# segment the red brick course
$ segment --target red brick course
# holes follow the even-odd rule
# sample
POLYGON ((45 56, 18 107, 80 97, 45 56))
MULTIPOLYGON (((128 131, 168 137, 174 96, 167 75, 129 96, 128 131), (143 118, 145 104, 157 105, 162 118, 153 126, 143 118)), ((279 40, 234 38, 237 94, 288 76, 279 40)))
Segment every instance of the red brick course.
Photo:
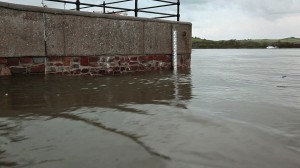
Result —
MULTIPOLYGON (((30 73, 37 74, 50 74, 73 75, 90 75, 95 76, 112 75, 116 75, 139 72, 162 70, 172 70, 172 55, 147 55, 145 56, 102 56, 80 57, 47 57, 45 63, 35 63, 34 57, 8 58, 0 58, 0 64, 7 66, 15 73, 30 74, 30 73)), ((178 55, 178 61, 179 69, 188 68, 190 67, 190 55, 178 55)))
POLYGON ((41 65, 35 65, 30 68, 30 73, 43 73, 41 74, 45 73, 45 65, 43 64, 39 64, 41 65))
POLYGON ((0 58, 0 64, 6 64, 7 62, 7 58, 0 58))
POLYGON ((18 66, 20 62, 19 59, 20 58, 7 58, 7 66, 18 66))
POLYGON ((32 63, 32 58, 28 57, 24 57, 20 58, 20 63, 23 64, 27 64, 32 63))

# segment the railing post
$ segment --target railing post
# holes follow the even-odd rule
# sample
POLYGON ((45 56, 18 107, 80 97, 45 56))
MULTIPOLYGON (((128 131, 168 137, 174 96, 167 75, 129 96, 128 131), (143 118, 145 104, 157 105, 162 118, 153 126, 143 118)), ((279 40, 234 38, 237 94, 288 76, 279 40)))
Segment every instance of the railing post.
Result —
POLYGON ((104 15, 106 12, 105 5, 105 1, 103 1, 103 11, 104 15))
POLYGON ((80 0, 76 0, 76 10, 79 11, 80 11, 80 0))
POLYGON ((138 17, 138 0, 135 0, 135 10, 134 8, 135 13, 135 17, 138 17))
POLYGON ((180 21, 180 0, 178 0, 177 3, 177 21, 180 21))

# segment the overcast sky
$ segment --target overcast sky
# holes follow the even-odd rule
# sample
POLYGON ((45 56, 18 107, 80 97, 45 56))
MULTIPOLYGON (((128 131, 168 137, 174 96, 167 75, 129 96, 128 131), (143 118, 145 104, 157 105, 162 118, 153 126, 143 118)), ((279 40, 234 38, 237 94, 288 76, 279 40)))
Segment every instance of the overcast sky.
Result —
MULTIPOLYGON (((300 0, 181 0, 181 20, 184 21, 192 22, 193 26, 193 36, 215 40, 240 39, 251 39, 274 38, 296 37, 300 37, 300 0)), ((40 6, 42 0, 0 0, 7 2, 40 6)), ((139 0, 140 7, 142 7, 161 4, 150 0, 139 0)), ((160 12, 176 13, 176 6, 160 10, 160 12)), ((65 7, 61 4, 45 2, 48 7, 63 8, 65 7)), ((92 3, 102 3, 102 0, 81 0, 81 2, 92 3)), ((132 8, 134 3, 128 2, 121 5, 132 8)), ((117 0, 106 0, 106 2, 112 2, 117 0)), ((74 6, 66 6, 66 8, 74 8, 74 6)), ((147 17, 153 17, 148 15, 141 15, 147 17)), ((92 10, 101 10, 99 9, 89 9, 92 10)), ((172 2, 177 0, 168 0, 172 2)))

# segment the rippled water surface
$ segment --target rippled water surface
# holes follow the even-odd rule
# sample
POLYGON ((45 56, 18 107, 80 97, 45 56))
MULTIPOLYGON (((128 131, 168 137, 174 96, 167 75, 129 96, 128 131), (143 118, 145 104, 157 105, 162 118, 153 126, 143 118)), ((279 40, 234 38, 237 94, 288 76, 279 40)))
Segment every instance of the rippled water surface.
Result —
POLYGON ((288 168, 300 168, 300 49, 289 50, 278 49, 274 50, 193 50, 191 70, 180 72, 176 75, 171 72, 160 72, 110 77, 27 76, 0 77, 0 167, 19 167, 42 168, 65 167, 80 168, 84 167, 95 168, 145 168, 288 168))

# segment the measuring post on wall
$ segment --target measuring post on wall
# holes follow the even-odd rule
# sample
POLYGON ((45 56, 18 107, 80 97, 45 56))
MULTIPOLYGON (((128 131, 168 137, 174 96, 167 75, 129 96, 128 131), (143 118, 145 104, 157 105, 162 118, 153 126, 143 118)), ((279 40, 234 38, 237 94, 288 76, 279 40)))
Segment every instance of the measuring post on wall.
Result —
POLYGON ((174 29, 173 28, 172 35, 172 42, 173 56, 173 60, 172 58, 173 68, 174 72, 177 72, 177 31, 174 29))
POLYGON ((174 86, 175 103, 177 104, 177 103, 179 99, 179 93, 178 78, 177 71, 178 67, 177 56, 177 32, 173 27, 172 32, 172 47, 173 53, 172 58, 172 62, 174 77, 174 84, 175 88, 174 86))

